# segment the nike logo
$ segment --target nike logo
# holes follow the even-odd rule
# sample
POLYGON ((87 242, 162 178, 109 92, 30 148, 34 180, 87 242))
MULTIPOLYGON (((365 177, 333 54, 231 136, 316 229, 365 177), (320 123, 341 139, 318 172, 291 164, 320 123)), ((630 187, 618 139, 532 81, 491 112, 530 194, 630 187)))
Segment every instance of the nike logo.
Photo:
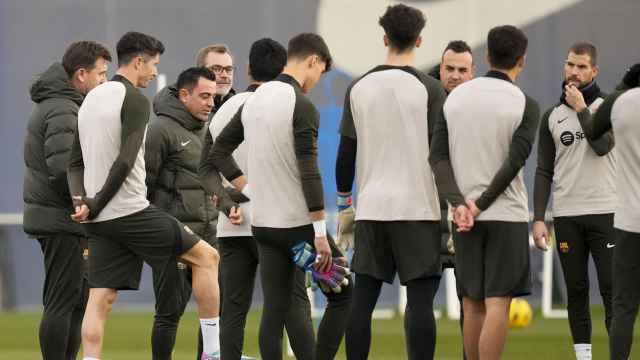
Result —
POLYGON ((181 146, 184 147, 188 145, 191 141, 192 140, 189 140, 185 142, 181 142, 181 146))
POLYGON ((615 247, 615 244, 607 243, 606 246, 607 248, 611 248, 615 247))
POLYGON ((568 119, 568 117, 564 117, 563 119, 558 120, 557 124, 558 123, 559 124, 563 122, 567 119, 568 119))

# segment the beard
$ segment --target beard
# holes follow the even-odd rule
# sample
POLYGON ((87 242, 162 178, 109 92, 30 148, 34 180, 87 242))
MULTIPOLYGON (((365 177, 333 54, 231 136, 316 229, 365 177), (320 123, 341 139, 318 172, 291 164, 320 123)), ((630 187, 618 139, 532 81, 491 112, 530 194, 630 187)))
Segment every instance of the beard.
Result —
POLYGON ((566 82, 572 84, 578 88, 578 89, 582 88, 590 83, 592 81, 584 81, 586 82, 581 81, 577 78, 576 78, 571 77, 567 79, 566 82))
POLYGON ((229 84, 230 85, 225 85, 216 87, 216 95, 225 96, 229 93, 231 89, 231 85, 229 84))

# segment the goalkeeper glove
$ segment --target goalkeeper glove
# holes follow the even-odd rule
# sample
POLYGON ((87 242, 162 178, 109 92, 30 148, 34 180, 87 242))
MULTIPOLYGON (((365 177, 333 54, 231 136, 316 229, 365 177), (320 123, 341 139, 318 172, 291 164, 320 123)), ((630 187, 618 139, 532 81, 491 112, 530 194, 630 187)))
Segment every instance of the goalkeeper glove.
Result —
POLYGON ((315 251, 311 245, 305 242, 302 242, 291 248, 293 255, 293 260, 296 265, 306 272, 307 286, 315 290, 318 286, 325 292, 331 292, 340 293, 343 287, 348 286, 349 282, 347 277, 351 272, 343 258, 333 258, 329 271, 325 272, 317 271, 313 266, 316 260, 316 255, 315 251))
POLYGON ((355 218, 355 210, 352 204, 352 199, 350 194, 348 195, 338 195, 337 203, 338 209, 338 224, 336 244, 341 250, 346 251, 353 247, 354 240, 355 218))

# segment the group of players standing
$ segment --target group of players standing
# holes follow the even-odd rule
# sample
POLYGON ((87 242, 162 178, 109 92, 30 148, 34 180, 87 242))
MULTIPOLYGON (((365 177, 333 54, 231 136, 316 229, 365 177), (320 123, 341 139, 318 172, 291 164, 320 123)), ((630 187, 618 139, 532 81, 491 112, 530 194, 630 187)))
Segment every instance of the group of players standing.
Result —
POLYGON ((197 66, 183 71, 175 83, 158 92, 152 105, 156 118, 149 123, 150 103, 141 92, 156 76, 163 44, 149 35, 129 31, 117 43, 118 71, 111 81, 105 82, 110 53, 103 45, 86 41, 76 43, 31 86, 32 100, 37 103, 29 123, 25 145, 25 231, 39 240, 45 257, 44 313, 40 329, 40 343, 44 359, 75 359, 82 338, 84 360, 101 358, 105 321, 119 290, 138 289, 143 261, 153 268, 156 314, 152 337, 153 359, 170 359, 179 319, 193 290, 200 320, 200 359, 241 359, 244 329, 258 264, 264 297, 259 343, 262 359, 281 359, 284 327, 298 359, 333 359, 345 333, 347 359, 367 359, 371 342, 371 318, 383 282, 391 283, 397 273, 408 294, 405 324, 409 359, 433 359, 437 335, 432 303, 440 281, 442 225, 450 212, 458 291, 462 300, 464 352, 467 359, 500 359, 506 341, 510 298, 530 294, 528 204, 522 170, 539 131, 538 164, 535 182, 534 241, 544 251, 549 240, 543 215, 554 183, 554 226, 568 293, 569 318, 577 359, 591 359, 587 260, 590 252, 595 259, 606 315, 612 359, 628 359, 639 300, 639 227, 640 127, 633 122, 640 110, 639 65, 629 69, 619 91, 605 98, 594 79, 598 72, 596 47, 587 43, 575 43, 568 52, 561 101, 541 117, 537 103, 513 84, 524 67, 528 38, 514 26, 494 27, 487 36, 489 73, 476 79, 471 49, 462 41, 451 42, 443 54, 437 80, 411 66, 426 22, 423 13, 409 6, 394 5, 378 21, 385 31, 386 61, 355 80, 346 92, 336 167, 339 245, 347 246, 354 231, 353 281, 342 251, 327 234, 321 178, 317 163, 318 112, 306 95, 331 67, 330 51, 321 36, 305 33, 292 37, 287 50, 271 38, 254 42, 249 55, 249 87, 240 94, 231 89, 234 70, 233 59, 225 45, 205 46, 197 55, 197 66), (320 287, 328 303, 315 338, 305 286, 320 287), (357 211, 350 197, 355 179, 357 211), (211 227, 220 212, 216 231, 211 227))

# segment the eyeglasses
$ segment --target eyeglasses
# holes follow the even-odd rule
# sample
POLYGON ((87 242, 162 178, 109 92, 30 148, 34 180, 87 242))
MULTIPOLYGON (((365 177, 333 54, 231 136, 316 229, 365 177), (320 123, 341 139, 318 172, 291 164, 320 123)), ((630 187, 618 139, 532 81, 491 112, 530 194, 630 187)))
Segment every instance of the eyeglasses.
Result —
POLYGON ((223 72, 226 72, 227 74, 231 74, 234 72, 235 68, 234 66, 228 66, 214 65, 208 68, 216 74, 219 74, 223 72))

